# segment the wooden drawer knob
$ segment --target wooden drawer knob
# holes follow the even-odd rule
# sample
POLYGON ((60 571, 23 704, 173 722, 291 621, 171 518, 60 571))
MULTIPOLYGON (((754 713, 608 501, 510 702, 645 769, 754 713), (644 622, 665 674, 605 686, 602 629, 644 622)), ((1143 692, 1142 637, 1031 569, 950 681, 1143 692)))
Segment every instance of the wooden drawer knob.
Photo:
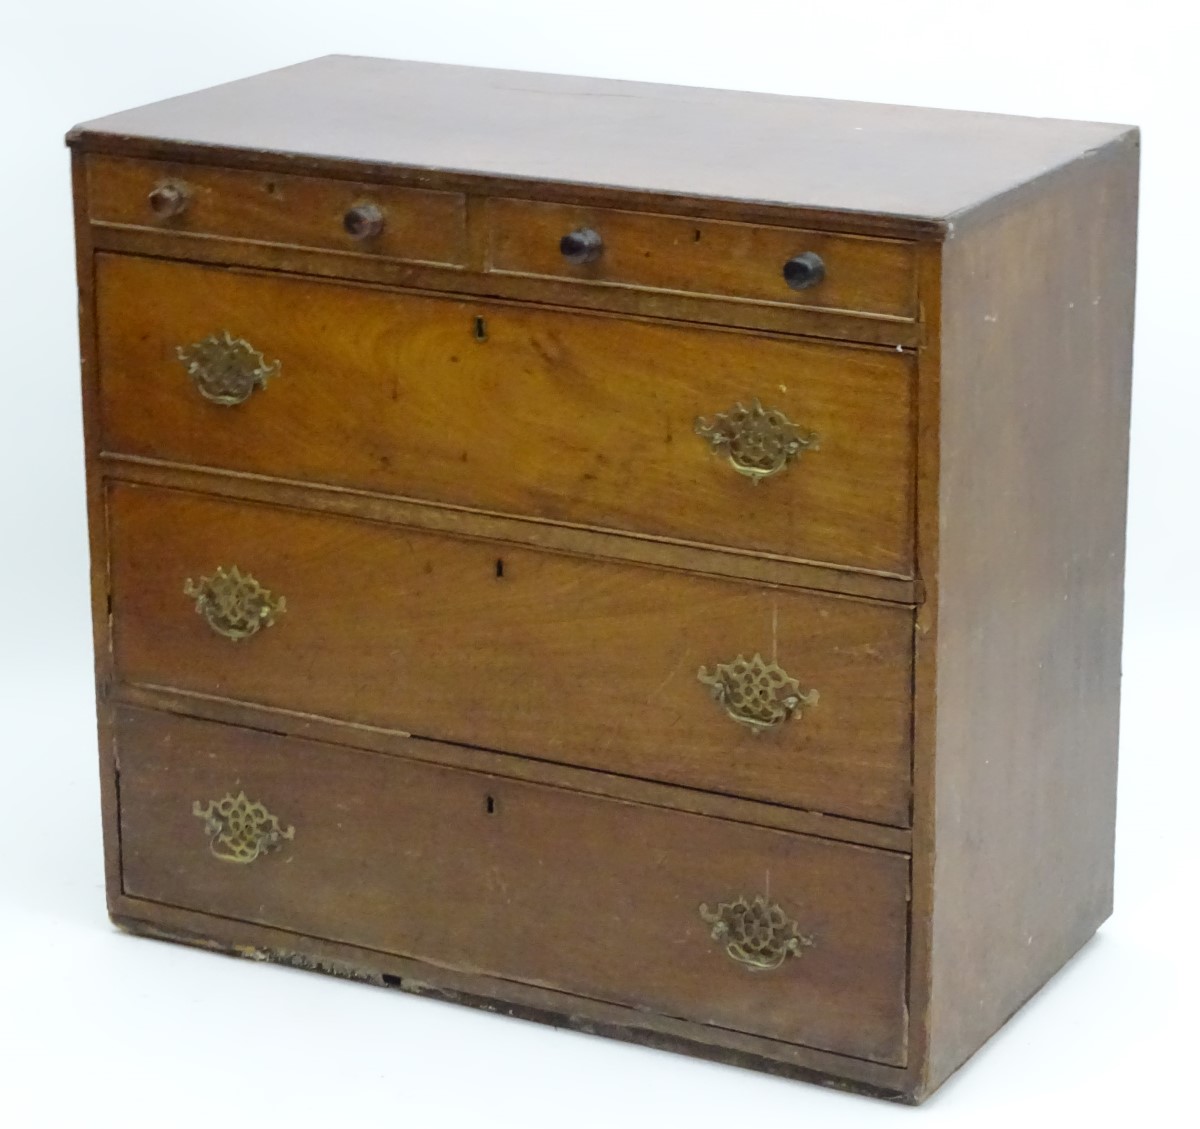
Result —
POLYGON ((560 241, 560 252, 567 261, 576 265, 584 265, 598 260, 603 251, 603 239, 599 233, 589 228, 581 228, 564 235, 560 241))
POLYGON ((820 256, 813 252, 803 252, 788 260, 783 267, 783 276, 788 286, 795 290, 804 290, 817 286, 825 279, 825 265, 820 256))
POLYGON ((381 209, 373 204, 360 204, 348 209, 343 218, 343 226, 346 233, 356 240, 363 240, 377 237, 383 232, 385 225, 385 218, 381 209))
POLYGON ((189 200, 189 194, 187 189, 183 184, 168 182, 156 186, 148 195, 148 203, 155 216, 161 219, 166 219, 179 215, 187 208, 189 200))

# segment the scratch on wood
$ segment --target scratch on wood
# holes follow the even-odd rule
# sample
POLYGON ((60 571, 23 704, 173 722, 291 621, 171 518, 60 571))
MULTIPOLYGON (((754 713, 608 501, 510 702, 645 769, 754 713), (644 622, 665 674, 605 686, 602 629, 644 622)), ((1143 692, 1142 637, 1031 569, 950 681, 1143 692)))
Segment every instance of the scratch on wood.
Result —
POLYGON ((678 673, 680 668, 687 659, 687 654, 683 653, 675 664, 662 681, 652 692, 648 697, 652 700, 657 697, 678 673))

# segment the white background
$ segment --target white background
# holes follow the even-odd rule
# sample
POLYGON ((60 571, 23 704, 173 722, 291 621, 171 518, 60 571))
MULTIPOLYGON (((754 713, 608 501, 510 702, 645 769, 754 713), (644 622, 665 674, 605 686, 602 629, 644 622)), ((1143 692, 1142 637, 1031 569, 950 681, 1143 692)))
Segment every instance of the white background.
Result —
POLYGON ((882 1126, 913 1117, 934 1125, 1033 1127, 1141 1116, 1149 1123, 1186 1123, 1197 1005, 1194 846, 1188 818, 1196 806, 1198 607, 1200 374, 1193 328, 1200 278, 1198 141, 1200 20, 1192 3, 858 1, 852 4, 619 0, 575 6, 569 0, 441 3, 188 0, 10 0, 0 18, 0 744, 0 1123, 10 1126, 289 1127, 330 1124, 719 1127, 729 1125, 882 1126), (1144 135, 1116 914, 1089 946, 933 1100, 917 1113, 861 1098, 289 970, 251 964, 116 934, 104 916, 94 741, 68 170, 62 135, 75 122, 331 51, 843 98, 1136 123, 1144 135))

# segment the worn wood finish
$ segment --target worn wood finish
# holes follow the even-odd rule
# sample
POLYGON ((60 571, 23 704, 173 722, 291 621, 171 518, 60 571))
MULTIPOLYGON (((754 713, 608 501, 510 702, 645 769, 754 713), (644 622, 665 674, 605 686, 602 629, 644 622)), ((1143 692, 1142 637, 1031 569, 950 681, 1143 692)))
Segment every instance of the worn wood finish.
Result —
POLYGON ((1127 132, 1124 126, 837 101, 341 56, 329 56, 82 124, 70 135, 74 145, 114 152, 142 151, 147 145, 215 163, 225 155, 300 154, 386 174, 389 168, 432 169, 526 182, 540 191, 544 181, 629 191, 639 197, 658 195, 737 201, 737 210, 760 202, 784 206, 802 227, 810 218, 878 228, 880 216, 894 229, 935 235, 953 218, 994 206, 996 200, 1127 132))
POLYGON ((88 164, 90 214, 97 223, 163 230, 191 235, 277 244, 444 266, 464 266, 467 256, 465 196, 461 193, 432 191, 278 173, 206 168, 193 165, 95 156, 88 164), (376 238, 354 239, 344 228, 345 212, 360 203, 374 203, 384 212, 384 228, 376 238), (152 189, 164 183, 179 186, 186 194, 186 205, 180 214, 164 218, 157 217, 147 201, 152 189))
POLYGON ((487 201, 488 268, 497 272, 569 279, 582 283, 685 292, 806 307, 853 311, 909 320, 915 315, 915 280, 912 248, 904 243, 758 225, 710 221, 513 199, 492 200, 487 201), (819 254, 826 266, 826 280, 806 290, 791 290, 783 278, 782 267, 792 256, 805 251, 819 254), (593 229, 603 238, 603 252, 595 262, 575 266, 560 254, 560 238, 577 229, 593 229))
POLYGON ((933 761, 932 854, 931 996, 924 1087, 933 1089, 1080 948, 1111 911, 1115 807, 1138 152, 1136 135, 1066 172, 1039 197, 945 246, 942 284, 948 296, 942 326, 940 514, 935 592, 937 606, 936 715, 922 731, 933 761))
POLYGON ((563 764, 535 760, 526 756, 419 738, 407 733, 364 724, 327 719, 303 711, 246 703, 217 695, 125 683, 114 687, 113 700, 134 706, 193 717, 421 761, 558 786, 570 790, 839 841, 910 854, 912 835, 909 829, 843 818, 826 813, 755 801, 563 764))
POLYGON ((225 265, 238 265, 456 294, 496 297, 553 306, 586 308, 636 318, 649 317, 850 342, 912 348, 924 339, 920 322, 864 317, 854 313, 622 287, 582 286, 573 281, 483 272, 484 246, 479 240, 473 269, 440 267, 276 244, 259 244, 163 230, 93 223, 90 239, 96 250, 225 265))
POLYGON ((330 517, 131 486, 109 491, 116 672, 123 681, 201 692, 602 770, 901 826, 909 819, 911 614, 908 609, 510 549, 330 517), (756 652, 780 665, 821 700, 775 730, 756 734, 729 719, 696 673, 756 652), (288 602, 278 624, 236 644, 213 632, 183 592, 185 581, 213 573, 235 565, 288 602))
MULTIPOLYGON (((927 1092, 925 1078, 930 992, 931 929, 934 894, 931 868, 937 847, 934 813, 934 782, 936 739, 933 729, 937 714, 937 601, 928 597, 928 587, 915 610, 913 646, 913 862, 910 909, 909 1041, 911 1050, 909 1087, 912 1100, 919 1101, 927 1092)), ((931 245, 922 247, 918 260, 919 283, 928 342, 920 351, 917 408, 917 440, 918 456, 916 545, 921 575, 936 579, 939 523, 938 496, 942 448, 940 426, 940 355, 942 312, 942 247, 931 245)))
POLYGON ((75 229, 81 384, 87 498, 93 661, 96 689, 96 708, 105 880, 110 907, 120 888, 119 834, 117 828, 119 804, 110 694, 112 682, 111 638, 108 603, 108 564, 105 484, 99 456, 101 447, 93 250, 91 246, 85 158, 73 153, 71 163, 75 229))
POLYGON ((907 858, 899 855, 606 800, 545 787, 138 711, 121 710, 117 740, 122 768, 122 849, 125 894, 431 961, 445 967, 542 985, 620 1004, 635 1004, 692 1021, 903 1065, 907 858), (766 892, 800 923, 814 945, 774 970, 754 973, 728 957, 698 909, 766 892), (294 840, 246 865, 214 858, 194 804, 244 792, 294 828, 294 840))
MULTIPOLYGON (((142 937, 169 940, 224 954, 307 970, 479 1008, 495 1013, 761 1071, 784 1077, 901 1101, 907 1073, 901 1068, 688 1021, 638 1008, 622 1006, 542 987, 455 970, 390 954, 117 894, 114 898, 113 920, 120 928, 142 937)), ((406 1022, 403 1001, 397 1001, 397 1022, 406 1022)), ((530 1078, 536 1077, 539 1066, 533 1063, 530 1078)))
POLYGON ((1129 127, 842 103, 332 57, 93 122, 72 130, 109 912, 128 928, 915 1103, 931 1092, 1084 942, 1110 910, 1137 149, 1129 127), (713 943, 700 925, 673 926, 711 875, 761 886, 828 920, 781 993, 756 977, 670 959, 680 937, 713 943), (227 778, 284 796, 314 837, 224 878, 187 853, 192 801, 227 778), (692 420, 766 393, 822 441, 783 475, 753 488, 691 435, 692 420), (734 726, 695 678, 697 667, 759 649, 791 670, 822 696, 800 719, 756 739, 734 726), (237 410, 192 401, 174 346, 228 328, 284 362, 284 373, 237 410), (276 625, 236 645, 212 634, 183 593, 183 580, 236 562, 290 600, 276 625), (385 254, 333 226, 344 207, 389 202, 354 221, 367 229, 397 208, 433 209, 385 254), (830 269, 817 289, 778 292, 778 258, 814 249, 830 269), (191 215, 162 193, 155 221, 136 211, 165 161, 172 180, 205 187, 191 215), (566 266, 556 241, 580 223, 604 232, 605 254, 592 265, 566 266), (326 803, 331 786, 352 792, 353 830, 326 803), (316 885, 300 884, 295 865, 320 866, 316 885), (437 912, 396 914, 415 896, 437 912), (365 873, 369 899, 344 895, 365 873), (485 885, 502 876, 511 904, 485 885))
POLYGON ((289 278, 102 255, 97 258, 104 444, 109 451, 405 494, 433 501, 739 548, 903 576, 911 574, 912 360, 894 350, 852 349, 649 323, 620 325, 620 349, 612 348, 614 322, 594 316, 410 295, 289 278), (817 438, 817 449, 802 451, 787 469, 759 484, 738 473, 693 430, 697 417, 709 419, 757 398, 817 438), (248 341, 281 371, 264 389, 234 407, 209 403, 197 392, 175 350, 224 331, 248 341))
POLYGON ((108 478, 163 486, 352 516, 386 523, 486 539, 494 544, 534 546, 567 554, 644 563, 680 571, 735 577, 777 586, 812 589, 909 605, 920 602, 923 587, 918 579, 909 580, 789 560, 730 547, 718 548, 597 530, 383 495, 376 493, 206 467, 200 468, 136 456, 101 453, 108 478))

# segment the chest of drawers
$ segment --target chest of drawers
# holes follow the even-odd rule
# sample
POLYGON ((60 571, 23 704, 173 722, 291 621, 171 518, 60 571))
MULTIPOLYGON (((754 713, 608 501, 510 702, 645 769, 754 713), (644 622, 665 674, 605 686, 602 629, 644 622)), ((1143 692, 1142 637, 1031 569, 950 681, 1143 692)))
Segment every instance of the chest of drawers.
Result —
POLYGON ((910 1102, 930 1093, 1083 944, 1111 910, 1138 134, 1128 128, 331 57, 96 121, 72 130, 99 716, 109 911, 127 929, 361 979, 910 1102))

